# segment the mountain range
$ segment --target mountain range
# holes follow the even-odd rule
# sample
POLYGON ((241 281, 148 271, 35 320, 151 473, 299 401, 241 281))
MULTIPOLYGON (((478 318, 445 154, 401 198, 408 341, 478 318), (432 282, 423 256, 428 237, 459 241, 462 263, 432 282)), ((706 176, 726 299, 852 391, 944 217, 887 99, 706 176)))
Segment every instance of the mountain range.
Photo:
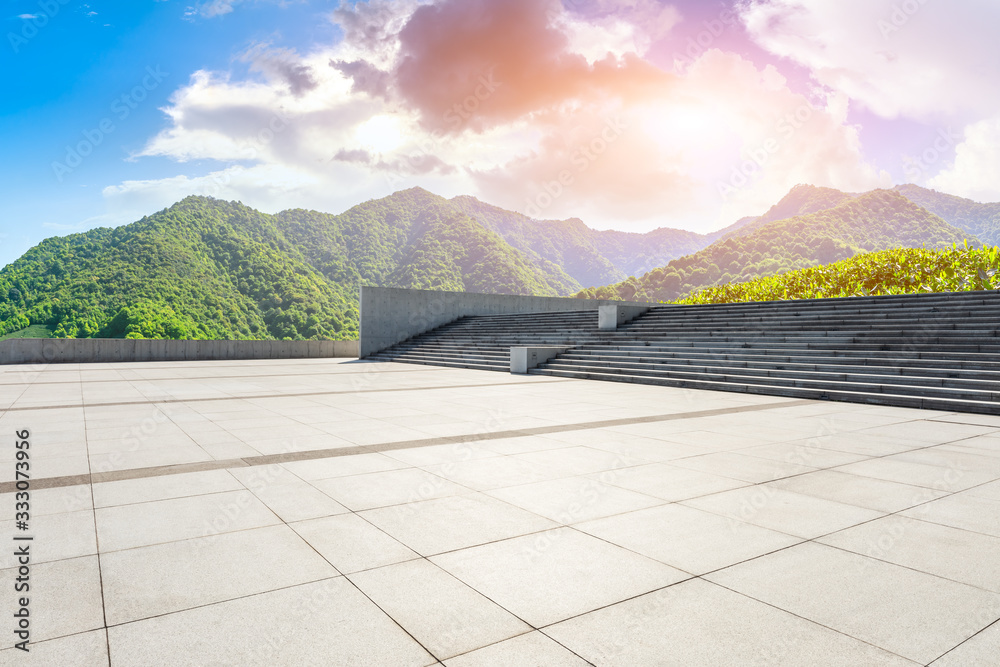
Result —
POLYGON ((194 196, 129 225, 46 239, 0 271, 0 336, 45 324, 52 335, 77 337, 260 338, 354 338, 358 332, 358 287, 362 284, 461 291, 655 300, 676 299, 702 287, 830 262, 862 252, 894 247, 944 247, 967 241, 973 245, 1000 242, 1000 204, 983 204, 910 185, 858 194, 800 184, 762 216, 745 218, 710 235, 663 227, 646 233, 593 230, 579 220, 537 220, 462 195, 449 200, 417 187, 363 203, 339 215, 293 208, 270 216, 239 203, 194 196))

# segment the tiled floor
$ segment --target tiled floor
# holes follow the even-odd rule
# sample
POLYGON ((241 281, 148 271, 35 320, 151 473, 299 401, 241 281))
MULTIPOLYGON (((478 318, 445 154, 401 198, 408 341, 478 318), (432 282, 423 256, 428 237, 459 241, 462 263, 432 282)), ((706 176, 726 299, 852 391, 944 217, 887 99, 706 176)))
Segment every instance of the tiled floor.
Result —
POLYGON ((14 519, 15 448, 0 452, 0 592, 2 665, 445 665, 449 667, 557 665, 996 666, 1000 648, 1000 417, 993 417, 346 360, 0 366, 0 427, 31 430, 31 530, 18 532, 14 519), (11 537, 31 536, 31 653, 12 649, 15 565, 11 537))

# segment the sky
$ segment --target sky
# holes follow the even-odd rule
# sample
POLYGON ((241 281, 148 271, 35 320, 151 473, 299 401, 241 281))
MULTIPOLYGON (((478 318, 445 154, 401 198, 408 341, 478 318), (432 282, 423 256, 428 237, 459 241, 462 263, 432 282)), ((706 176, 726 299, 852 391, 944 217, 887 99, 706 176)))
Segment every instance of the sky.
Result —
POLYGON ((267 212, 303 207, 335 213, 416 185, 448 198, 465 193, 539 219, 579 218, 593 228, 643 231, 665 226, 707 232, 764 212, 799 182, 857 192, 909 182, 980 201, 1000 201, 1000 2, 994 0, 255 0, 0 0, 0 147, 0 267, 46 237, 129 223, 194 194, 238 201, 267 212))

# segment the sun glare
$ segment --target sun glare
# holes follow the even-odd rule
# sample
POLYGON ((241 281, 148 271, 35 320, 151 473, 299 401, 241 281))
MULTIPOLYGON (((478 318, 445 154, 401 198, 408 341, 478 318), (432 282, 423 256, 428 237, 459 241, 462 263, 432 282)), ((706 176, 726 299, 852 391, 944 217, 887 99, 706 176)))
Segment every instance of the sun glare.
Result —
POLYGON ((707 147, 715 143, 718 137, 718 120, 709 109, 686 104, 663 104, 650 107, 641 112, 640 121, 643 130, 650 139, 664 148, 675 150, 700 146, 707 147))
POLYGON ((377 152, 389 152, 403 144, 404 136, 400 121, 392 116, 382 115, 376 115, 358 126, 356 130, 356 137, 363 146, 377 152))

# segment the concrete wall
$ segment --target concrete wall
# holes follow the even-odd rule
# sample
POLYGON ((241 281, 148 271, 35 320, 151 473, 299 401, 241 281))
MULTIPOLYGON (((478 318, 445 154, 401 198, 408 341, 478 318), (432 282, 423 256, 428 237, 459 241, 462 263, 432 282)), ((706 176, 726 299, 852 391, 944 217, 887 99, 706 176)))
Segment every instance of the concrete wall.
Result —
POLYGON ((197 360, 227 360, 358 357, 358 341, 244 341, 222 340, 137 340, 115 339, 9 339, 0 342, 0 364, 39 363, 164 361, 197 360))
POLYGON ((543 297, 400 289, 362 286, 360 298, 360 343, 359 356, 364 358, 421 333, 466 316, 592 310, 596 321, 598 308, 603 305, 624 305, 648 308, 651 304, 645 303, 551 297, 543 297))

